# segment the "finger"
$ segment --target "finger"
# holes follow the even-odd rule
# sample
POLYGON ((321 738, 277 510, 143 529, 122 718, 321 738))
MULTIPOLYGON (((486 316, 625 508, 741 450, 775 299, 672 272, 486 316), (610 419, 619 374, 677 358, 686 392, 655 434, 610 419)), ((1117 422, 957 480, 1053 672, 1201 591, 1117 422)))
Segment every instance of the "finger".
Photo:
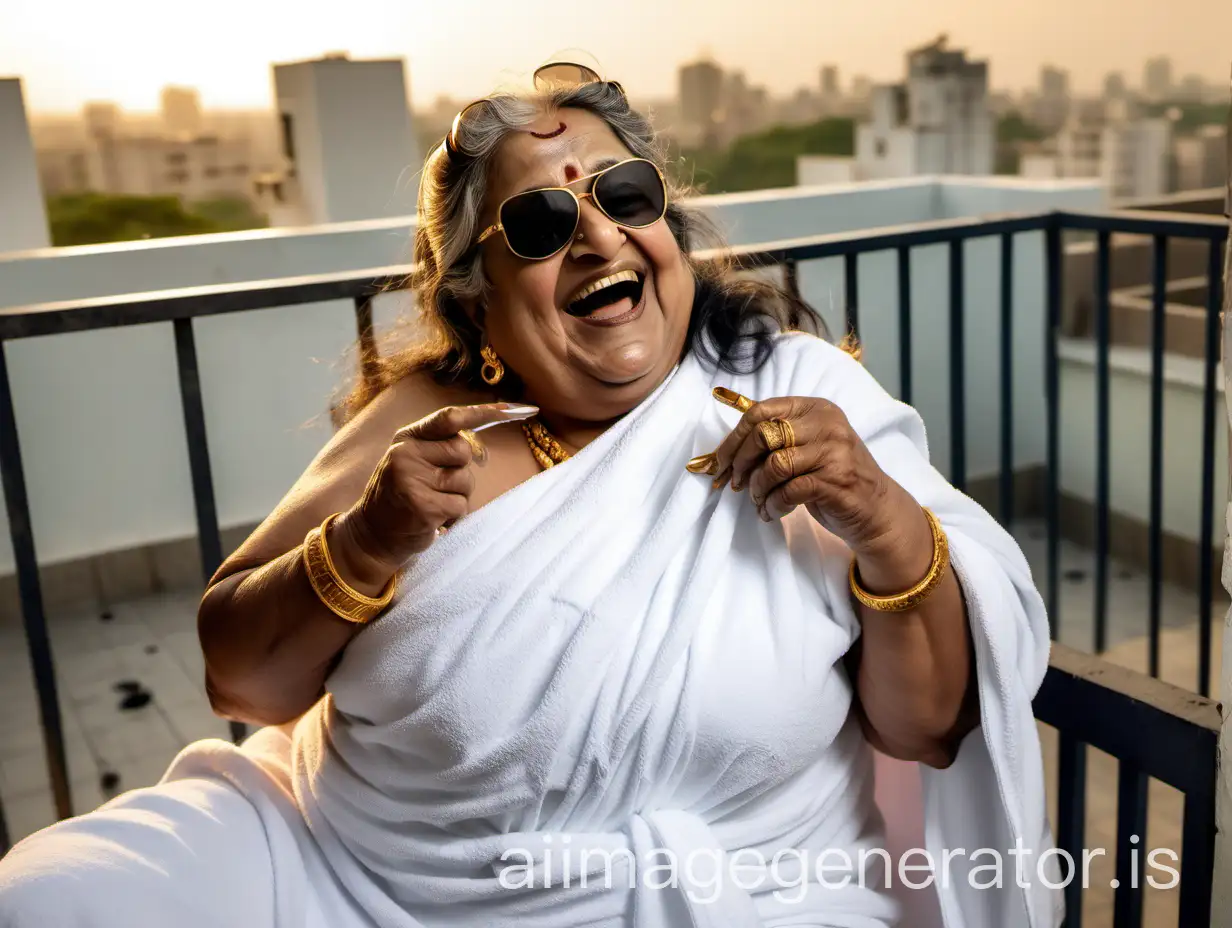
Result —
POLYGON ((790 411, 791 401, 782 397, 764 402, 756 402, 744 412, 740 420, 723 440, 715 452, 718 462, 718 469, 720 473, 732 466, 737 451, 743 444, 752 430, 763 420, 779 415, 784 415, 790 411))
POLYGON ((454 494, 469 498, 474 490, 475 482, 474 473, 470 467, 443 467, 436 469, 433 478, 433 487, 437 492, 445 494, 454 494))
POLYGON ((454 436, 464 429, 474 430, 482 426, 525 420, 539 413, 538 407, 523 404, 495 403, 466 406, 452 406, 444 407, 422 419, 399 430, 399 434, 405 432, 412 437, 429 440, 443 440, 454 436))
POLYGON ((819 495, 819 479, 815 473, 803 473, 775 486, 765 498, 759 510, 767 521, 781 518, 799 506, 815 501, 819 495))
POLYGON ((789 440, 797 447, 806 442, 812 437, 808 423, 794 419, 789 415, 763 416, 751 429, 735 453, 731 465, 733 472, 733 488, 742 488, 749 485, 753 470, 769 455, 780 448, 783 442, 789 440), (790 423, 786 429, 773 421, 790 423), (774 437, 775 442, 772 446, 770 436, 774 437))
POLYGON ((790 448, 784 448, 769 454, 763 459, 749 472, 747 484, 751 501, 757 506, 763 505, 773 490, 796 477, 812 471, 816 456, 815 448, 808 446, 798 446, 790 448))
POLYGON ((470 444, 458 434, 445 440, 426 440, 414 438, 406 439, 399 443, 409 456, 431 467, 464 467, 471 463, 474 453, 470 444))

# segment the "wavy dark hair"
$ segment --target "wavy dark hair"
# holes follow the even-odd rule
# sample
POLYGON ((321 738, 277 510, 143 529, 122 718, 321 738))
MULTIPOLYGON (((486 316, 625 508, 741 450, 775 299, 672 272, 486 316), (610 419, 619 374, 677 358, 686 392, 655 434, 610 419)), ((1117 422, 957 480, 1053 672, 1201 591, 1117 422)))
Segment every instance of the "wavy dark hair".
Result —
MULTIPOLYGON (((420 183, 414 250, 416 273, 408 283, 418 299, 419 317, 408 321, 409 342, 379 356, 364 358, 364 374, 337 411, 342 420, 350 418, 384 389, 412 372, 427 371, 438 382, 492 391, 480 378, 482 330, 464 309, 465 301, 482 300, 488 288, 476 242, 493 161, 503 140, 544 113, 563 108, 584 109, 602 118, 632 155, 653 161, 668 178, 666 150, 646 117, 630 107, 623 93, 609 84, 595 83, 525 94, 499 93, 468 113, 458 132, 459 157, 439 146, 427 157, 420 183)), ((824 320, 808 305, 771 281, 743 274, 723 253, 724 241, 712 222, 683 203, 691 191, 670 182, 666 222, 695 275, 696 294, 684 351, 734 374, 756 370, 768 359, 776 333, 803 330, 828 339, 824 320), (705 259, 693 255, 702 246, 711 250, 705 259)), ((517 376, 505 376, 500 392, 516 399, 517 376)))

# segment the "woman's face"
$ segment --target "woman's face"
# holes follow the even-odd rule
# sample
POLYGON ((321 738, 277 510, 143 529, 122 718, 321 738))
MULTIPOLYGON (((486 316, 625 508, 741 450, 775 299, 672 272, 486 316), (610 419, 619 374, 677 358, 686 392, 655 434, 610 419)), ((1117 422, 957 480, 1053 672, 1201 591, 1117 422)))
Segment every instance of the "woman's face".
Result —
MULTIPOLYGON (((481 319, 492 348, 526 385, 526 399, 548 412, 584 422, 601 422, 623 415, 654 390, 679 359, 687 331, 694 293, 694 277, 665 220, 643 229, 629 229, 612 222, 588 199, 583 200, 575 239, 552 258, 535 262, 514 256, 499 233, 481 245, 490 294, 481 319), (579 304, 578 296, 585 288, 616 272, 632 270, 643 285, 617 287, 579 304)), ((569 109, 545 115, 504 142, 494 161, 482 225, 496 223, 499 206, 506 197, 528 189, 567 184, 632 155, 602 119, 587 111, 569 109), (565 130, 545 140, 530 133, 554 133, 564 122, 565 130)), ((590 180, 570 187, 578 195, 590 190, 590 180)))

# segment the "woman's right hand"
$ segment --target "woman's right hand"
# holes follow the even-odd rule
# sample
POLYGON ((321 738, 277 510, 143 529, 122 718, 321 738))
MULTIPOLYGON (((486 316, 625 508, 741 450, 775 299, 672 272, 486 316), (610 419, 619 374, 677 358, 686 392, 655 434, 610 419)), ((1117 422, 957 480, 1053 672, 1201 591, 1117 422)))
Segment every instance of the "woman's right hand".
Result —
POLYGON ((475 480, 469 465, 485 460, 483 446, 473 434, 462 433, 495 423, 524 420, 538 413, 537 407, 508 403, 467 406, 447 406, 398 430, 374 471, 360 500, 332 524, 328 544, 342 574, 360 592, 375 596, 409 559, 429 547, 442 529, 468 514, 475 480))

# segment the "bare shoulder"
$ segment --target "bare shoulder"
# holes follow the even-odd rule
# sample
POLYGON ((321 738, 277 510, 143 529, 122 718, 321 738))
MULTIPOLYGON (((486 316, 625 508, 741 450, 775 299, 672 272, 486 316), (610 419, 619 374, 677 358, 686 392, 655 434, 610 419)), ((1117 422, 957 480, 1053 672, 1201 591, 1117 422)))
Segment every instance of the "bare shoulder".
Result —
POLYGON ((330 438, 270 514, 224 563, 214 580, 262 565, 299 545, 310 528, 321 523, 329 514, 350 508, 360 498, 369 479, 391 443, 395 431, 446 406, 490 402, 494 397, 437 383, 427 372, 413 372, 386 388, 330 438))

